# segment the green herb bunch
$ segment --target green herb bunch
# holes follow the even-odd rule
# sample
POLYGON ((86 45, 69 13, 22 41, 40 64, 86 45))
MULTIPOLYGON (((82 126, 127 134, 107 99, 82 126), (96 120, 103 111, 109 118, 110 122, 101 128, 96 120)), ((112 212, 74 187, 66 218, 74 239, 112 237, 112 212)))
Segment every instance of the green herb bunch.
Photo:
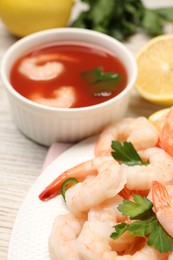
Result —
POLYGON ((163 33, 163 30, 165 22, 173 22, 173 7, 160 8, 154 9, 150 9, 144 6, 141 0, 85 0, 81 0, 89 5, 89 10, 82 12, 76 20, 72 23, 71 27, 77 27, 90 29, 104 33, 109 35, 121 41, 125 40, 128 37, 136 33, 138 29, 142 29, 151 36, 155 36, 163 33))
POLYGON ((120 237, 125 231, 128 231, 131 236, 144 237, 146 240, 148 245, 151 246, 155 247, 156 249, 162 253, 167 253, 165 252, 173 251, 173 238, 169 236, 165 230, 162 227, 157 219, 157 218, 153 210, 153 206, 152 202, 145 197, 142 197, 136 194, 134 194, 134 201, 126 200, 122 201, 124 202, 118 206, 119 211, 125 216, 129 216, 132 221, 133 219, 133 222, 129 224, 123 222, 115 226, 115 232, 112 233, 111 236, 112 239, 116 239, 120 237))

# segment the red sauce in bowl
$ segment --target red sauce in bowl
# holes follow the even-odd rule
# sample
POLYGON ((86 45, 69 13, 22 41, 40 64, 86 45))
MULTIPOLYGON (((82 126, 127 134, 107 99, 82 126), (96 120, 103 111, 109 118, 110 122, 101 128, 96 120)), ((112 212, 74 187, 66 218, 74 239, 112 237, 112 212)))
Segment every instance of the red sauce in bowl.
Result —
MULTIPOLYGON (((63 42, 59 43, 56 43, 46 46, 37 47, 21 57, 16 61, 11 70, 10 77, 11 84, 18 93, 30 100, 37 102, 36 98, 32 98, 38 96, 46 100, 53 100, 55 96, 56 91, 63 86, 70 86, 74 88, 75 94, 75 100, 71 106, 73 108, 90 106, 104 102, 118 95, 127 85, 127 73, 125 67, 119 59, 105 50, 93 45, 85 45, 81 43, 70 43, 63 42), (20 67, 23 61, 29 58, 36 58, 46 55, 54 55, 54 54, 60 57, 46 61, 44 59, 40 61, 36 62, 36 66, 42 66, 49 62, 60 62, 63 66, 63 71, 57 76, 51 79, 43 80, 44 79, 36 80, 31 78, 20 72, 20 67), (97 86, 97 82, 92 82, 83 76, 85 73, 90 74, 94 69, 94 73, 101 68, 102 73, 114 73, 120 75, 120 80, 114 84, 116 84, 115 90, 108 91, 102 90, 94 92, 93 87, 97 86)), ((29 73, 33 68, 28 68, 29 73)), ((56 106, 53 101, 51 106, 56 106)), ((44 105, 49 105, 48 103, 44 105)), ((103 81, 102 85, 104 85, 103 81)))

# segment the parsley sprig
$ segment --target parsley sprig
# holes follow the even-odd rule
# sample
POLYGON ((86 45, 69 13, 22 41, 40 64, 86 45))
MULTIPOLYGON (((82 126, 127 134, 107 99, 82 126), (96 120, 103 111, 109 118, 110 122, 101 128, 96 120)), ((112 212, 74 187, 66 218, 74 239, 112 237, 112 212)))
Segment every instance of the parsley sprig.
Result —
POLYGON ((126 164, 130 166, 139 165, 148 165, 149 163, 149 161, 145 162, 143 162, 141 158, 135 149, 132 143, 130 142, 125 142, 121 143, 118 141, 112 141, 112 145, 111 146, 113 150, 112 155, 113 157, 121 163, 122 163, 126 164))
POLYGON ((173 251, 173 240, 162 227, 157 219, 156 215, 152 209, 153 205, 151 201, 145 197, 141 197, 140 195, 135 194, 134 197, 134 201, 124 200, 123 203, 118 206, 118 210, 125 216, 129 216, 131 220, 137 220, 133 222, 129 224, 128 224, 124 222, 115 226, 114 225, 115 230, 116 231, 111 234, 111 239, 116 239, 120 237, 125 231, 129 231, 130 236, 136 236, 145 237, 147 241, 148 245, 155 247, 156 249, 162 253, 167 253, 165 252, 173 251))
POLYGON ((112 72, 105 72, 102 67, 98 67, 87 71, 85 71, 81 73, 81 77, 83 77, 86 81, 92 85, 92 92, 94 93, 107 92, 111 92, 116 89, 120 87, 119 82, 121 82, 122 77, 120 74, 112 72))

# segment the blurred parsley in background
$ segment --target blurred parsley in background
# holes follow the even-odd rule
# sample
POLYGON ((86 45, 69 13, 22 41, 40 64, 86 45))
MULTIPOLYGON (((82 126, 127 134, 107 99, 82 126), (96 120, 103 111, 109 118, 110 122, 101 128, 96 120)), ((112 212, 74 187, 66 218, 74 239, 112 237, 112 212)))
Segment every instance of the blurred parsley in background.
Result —
POLYGON ((152 9, 145 7, 141 0, 81 0, 89 5, 89 10, 82 12, 76 20, 72 23, 72 27, 86 28, 101 32, 109 35, 121 41, 136 33, 139 28, 143 29, 145 32, 151 36, 156 36, 163 33, 163 29, 165 22, 173 22, 173 6, 164 8, 152 9))

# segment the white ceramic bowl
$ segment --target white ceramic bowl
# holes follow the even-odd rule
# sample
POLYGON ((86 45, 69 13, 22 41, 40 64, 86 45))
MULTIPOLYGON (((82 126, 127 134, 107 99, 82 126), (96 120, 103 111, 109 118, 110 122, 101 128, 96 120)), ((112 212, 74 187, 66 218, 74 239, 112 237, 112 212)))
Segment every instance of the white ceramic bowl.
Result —
POLYGON ((68 142, 74 142, 98 133, 103 127, 112 122, 119 119, 124 116, 128 105, 130 91, 134 84, 137 74, 137 69, 135 61, 132 55, 124 45, 111 37, 100 33, 85 29, 69 28, 62 28, 58 29, 53 29, 35 33, 18 41, 8 49, 3 58, 1 65, 1 76, 3 84, 7 92, 12 113, 17 126, 21 132, 31 139, 41 144, 48 146, 57 141, 68 142), (10 71, 15 61, 21 56, 33 47, 60 40, 85 42, 100 46, 118 57, 122 62, 127 70, 128 78, 128 83, 125 89, 117 96, 107 101, 97 105, 80 108, 70 108, 66 109, 62 108, 54 108, 41 105, 31 101, 25 98, 14 90, 9 80, 10 71))

